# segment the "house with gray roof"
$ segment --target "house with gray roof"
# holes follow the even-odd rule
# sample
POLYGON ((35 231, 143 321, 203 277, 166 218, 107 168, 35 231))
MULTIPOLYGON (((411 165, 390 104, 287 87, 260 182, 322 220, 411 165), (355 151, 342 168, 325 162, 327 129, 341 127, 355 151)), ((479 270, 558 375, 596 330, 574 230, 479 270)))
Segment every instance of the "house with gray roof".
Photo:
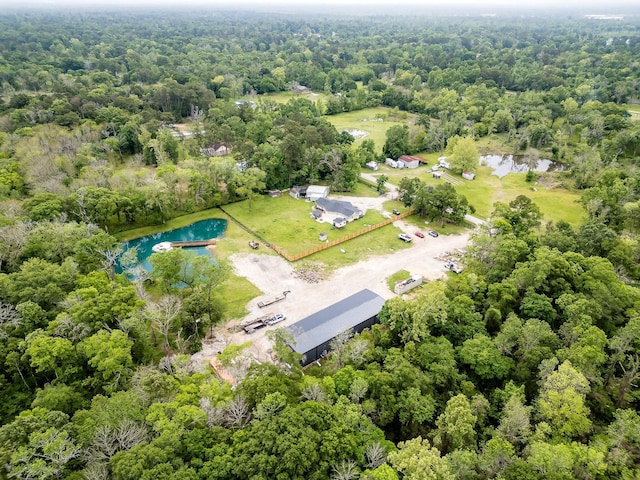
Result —
POLYGON ((318 198, 316 201, 316 207, 328 213, 338 215, 345 218, 349 222, 360 218, 364 216, 364 212, 356 207, 348 201, 342 201, 325 198, 318 198))

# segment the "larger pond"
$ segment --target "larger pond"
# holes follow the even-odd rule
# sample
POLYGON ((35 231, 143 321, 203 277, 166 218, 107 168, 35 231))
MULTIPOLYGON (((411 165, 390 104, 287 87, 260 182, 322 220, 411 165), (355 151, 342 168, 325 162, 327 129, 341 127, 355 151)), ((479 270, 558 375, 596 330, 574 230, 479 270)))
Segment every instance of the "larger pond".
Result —
MULTIPOLYGON (((202 240, 208 240, 222 237, 226 228, 227 221, 223 219, 210 219, 196 222, 190 225, 169 231, 154 234, 134 239, 123 243, 123 252, 136 247, 138 259, 147 272, 153 270, 148 259, 153 252, 151 247, 162 242, 182 242, 202 240)), ((189 250, 195 251, 198 255, 211 255, 207 247, 189 247, 189 250)))
POLYGON ((524 173, 530 170, 537 172, 545 172, 559 169, 559 166, 551 160, 547 159, 538 159, 523 155, 492 154, 480 156, 479 163, 484 166, 488 166, 493 169, 492 174, 501 178, 510 173, 524 173))

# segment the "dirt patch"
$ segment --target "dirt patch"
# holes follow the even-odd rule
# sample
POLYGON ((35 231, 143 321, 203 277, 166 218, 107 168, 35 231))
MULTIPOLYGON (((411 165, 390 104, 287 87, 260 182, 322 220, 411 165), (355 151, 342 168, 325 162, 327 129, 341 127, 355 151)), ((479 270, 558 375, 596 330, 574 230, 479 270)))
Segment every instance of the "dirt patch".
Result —
POLYGON ((325 271, 324 264, 317 262, 310 262, 306 261, 308 262, 303 262, 299 265, 295 267, 293 274, 295 278, 300 279, 308 283, 313 284, 317 284, 326 277, 325 271))

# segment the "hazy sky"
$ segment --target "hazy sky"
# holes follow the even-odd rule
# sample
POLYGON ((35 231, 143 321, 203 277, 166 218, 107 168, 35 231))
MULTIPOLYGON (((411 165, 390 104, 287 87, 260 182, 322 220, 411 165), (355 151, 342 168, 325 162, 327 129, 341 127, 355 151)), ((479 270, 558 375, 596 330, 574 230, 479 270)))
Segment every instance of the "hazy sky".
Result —
POLYGON ((256 7, 260 10, 277 10, 281 7, 296 7, 309 5, 333 7, 338 6, 360 6, 364 8, 370 7, 419 6, 422 11, 430 6, 441 7, 474 7, 474 9, 507 8, 511 9, 519 7, 534 8, 568 8, 596 10, 604 12, 617 11, 624 9, 639 9, 640 0, 614 0, 610 1, 596 0, 484 0, 480 1, 464 0, 324 0, 282 0, 270 1, 242 0, 72 0, 0 0, 0 7, 18 8, 22 6, 35 6, 58 7, 63 5, 82 6, 86 7, 95 6, 111 6, 118 7, 142 5, 140 6, 159 5, 173 7, 179 7, 187 5, 199 6, 247 8, 256 7))

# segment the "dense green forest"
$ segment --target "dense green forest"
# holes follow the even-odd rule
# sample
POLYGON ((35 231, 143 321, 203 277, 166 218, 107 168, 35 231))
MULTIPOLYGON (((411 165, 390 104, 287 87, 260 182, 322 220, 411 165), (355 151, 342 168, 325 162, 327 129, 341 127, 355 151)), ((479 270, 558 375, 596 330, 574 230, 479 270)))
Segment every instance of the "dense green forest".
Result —
MULTIPOLYGON (((578 17, 310 17, 240 12, 172 12, 154 13, 19 13, 0 15, 0 391, 0 478, 147 479, 564 479, 639 478, 640 280, 640 123, 632 105, 640 99, 640 34, 637 17, 603 21, 578 17), (475 231, 464 272, 430 284, 409 298, 387 300, 377 325, 354 338, 338 338, 324 363, 302 370, 282 330, 273 330, 273 362, 248 363, 240 345, 228 347, 218 359, 241 378, 234 388, 188 359, 212 327, 228 317, 226 300, 219 288, 231 271, 223 259, 215 264, 180 249, 152 257, 154 272, 145 278, 134 259, 123 254, 114 234, 263 194, 268 190, 320 182, 339 192, 356 191, 362 165, 391 155, 441 152, 462 156, 462 146, 488 141, 506 151, 550 158, 562 168, 554 179, 579 194, 585 214, 582 224, 545 223, 536 204, 525 196, 496 204, 488 226, 475 231), (403 125, 389 128, 384 146, 335 129, 331 115, 383 106, 403 125), (138 277, 117 273, 116 262, 138 277), (233 153, 219 157, 213 154, 221 147, 233 153)), ((451 204, 428 207, 445 196, 466 208, 466 198, 408 180, 401 185, 405 203, 424 214, 443 216, 451 204)))

